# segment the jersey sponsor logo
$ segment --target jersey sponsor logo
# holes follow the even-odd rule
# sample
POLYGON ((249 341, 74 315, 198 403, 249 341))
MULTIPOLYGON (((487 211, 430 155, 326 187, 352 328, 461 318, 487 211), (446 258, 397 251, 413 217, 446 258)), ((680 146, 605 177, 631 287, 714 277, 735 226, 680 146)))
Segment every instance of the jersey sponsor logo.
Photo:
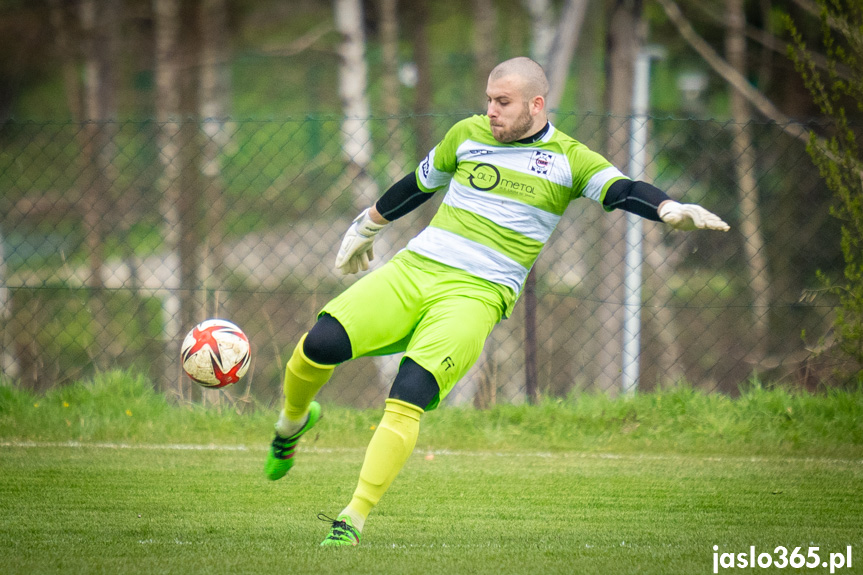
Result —
POLYGON ((450 356, 447 356, 440 364, 445 366, 444 371, 448 371, 448 370, 456 365, 450 356))
POLYGON ((472 173, 468 175, 469 184, 475 189, 481 191, 488 191, 494 189, 501 182, 501 175, 497 167, 493 165, 485 163, 481 163, 474 166, 472 173))
POLYGON ((554 161, 554 156, 550 153, 538 150, 533 153, 529 162, 529 169, 530 171, 539 175, 547 175, 551 169, 554 161))
POLYGON ((420 166, 422 173, 423 178, 426 179, 428 178, 430 169, 430 163, 429 158, 427 155, 426 157, 422 162, 420 166))
POLYGON ((474 166, 472 173, 468 174, 468 181, 471 187, 479 191, 490 191, 499 186, 518 193, 527 194, 532 196, 534 193, 534 187, 524 183, 502 177, 498 168, 491 164, 481 163, 474 166))
POLYGON ((494 150, 484 149, 470 149, 468 155, 488 155, 494 153, 494 150))

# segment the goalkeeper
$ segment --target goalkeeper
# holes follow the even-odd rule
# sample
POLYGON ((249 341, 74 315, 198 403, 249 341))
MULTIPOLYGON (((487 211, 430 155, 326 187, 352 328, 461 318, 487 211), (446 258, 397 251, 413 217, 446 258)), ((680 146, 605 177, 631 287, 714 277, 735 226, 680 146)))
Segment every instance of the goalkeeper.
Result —
POLYGON ((347 230, 336 259, 336 267, 345 275, 367 270, 373 255, 373 238, 388 223, 417 208, 439 190, 448 190, 432 222, 383 267, 364 277, 323 307, 314 326, 300 340, 287 364, 284 384, 285 404, 278 420, 266 465, 268 479, 281 479, 293 465, 297 441, 320 420, 321 407, 313 398, 340 363, 357 357, 404 353, 385 406, 383 417, 369 444, 353 498, 336 517, 322 545, 358 545, 367 516, 396 477, 416 444, 422 413, 435 408, 476 361, 493 326, 510 315, 530 269, 571 200, 585 197, 600 203, 606 211, 622 209, 682 230, 707 229, 727 231, 730 227, 717 216, 697 205, 677 203, 651 184, 629 179, 600 155, 550 125, 544 105, 549 83, 541 66, 527 57, 504 61, 493 69, 487 83, 487 113, 457 122, 415 170, 393 185, 375 204, 362 212, 347 230))

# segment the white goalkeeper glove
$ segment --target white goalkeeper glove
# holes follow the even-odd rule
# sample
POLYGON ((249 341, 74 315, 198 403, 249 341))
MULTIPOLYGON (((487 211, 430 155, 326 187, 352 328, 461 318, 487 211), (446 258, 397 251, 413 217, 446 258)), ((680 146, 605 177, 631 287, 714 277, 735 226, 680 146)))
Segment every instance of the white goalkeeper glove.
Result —
POLYGON ((345 275, 356 273, 361 270, 368 270, 370 261, 374 259, 373 246, 374 236, 387 224, 378 224, 372 221, 368 214, 370 209, 366 209, 356 218, 348 229, 342 242, 336 258, 335 267, 345 275))
POLYGON ((685 231, 700 229, 706 229, 724 231, 728 231, 731 227, 715 214, 696 204, 682 204, 671 200, 663 202, 658 211, 660 219, 675 229, 685 231))

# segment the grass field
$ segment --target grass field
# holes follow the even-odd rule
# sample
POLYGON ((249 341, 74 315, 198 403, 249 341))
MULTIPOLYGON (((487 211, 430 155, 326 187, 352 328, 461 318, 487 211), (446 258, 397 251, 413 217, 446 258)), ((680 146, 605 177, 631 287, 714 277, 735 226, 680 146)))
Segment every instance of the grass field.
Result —
MULTIPOLYGON (((38 398, 0 387, 0 574, 136 573, 276 574, 329 573, 407 574, 518 573, 686 574, 714 572, 714 544, 721 553, 770 553, 778 560, 778 545, 806 554, 814 546, 823 560, 852 546, 853 566, 835 573, 863 573, 863 447, 860 436, 861 391, 821 396, 762 390, 733 401, 715 403, 692 391, 665 392, 628 401, 583 397, 579 407, 555 404, 479 412, 446 408, 426 416, 418 448, 368 522, 359 548, 326 549, 318 546, 329 526, 315 518, 319 512, 334 516, 351 497, 375 414, 333 407, 304 446, 294 470, 283 481, 267 482, 261 473, 273 414, 263 413, 239 417, 170 405, 142 390, 122 396, 115 380, 38 398), (748 419, 760 427, 745 434, 732 423, 748 419), (571 444, 566 444, 565 426, 572 426, 571 444)), ((828 566, 811 568, 719 569, 719 573, 830 573, 828 566)))

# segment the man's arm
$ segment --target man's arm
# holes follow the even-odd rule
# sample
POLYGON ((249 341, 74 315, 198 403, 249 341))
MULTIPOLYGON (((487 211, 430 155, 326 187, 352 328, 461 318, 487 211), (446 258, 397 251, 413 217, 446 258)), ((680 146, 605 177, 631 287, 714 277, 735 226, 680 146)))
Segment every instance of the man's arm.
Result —
POLYGON ((654 221, 662 221, 658 213, 658 209, 663 202, 671 199, 666 193, 652 185, 645 182, 626 179, 622 179, 614 182, 610 185, 602 202, 603 206, 608 209, 621 209, 654 221))
POLYGON ((434 194, 430 192, 423 191, 418 184, 415 172, 411 172, 390 187, 375 204, 375 210, 385 221, 393 221, 409 213, 430 199, 434 194))
POLYGON ((697 204, 679 204, 661 190, 645 182, 625 179, 613 182, 609 187, 603 200, 603 206, 610 209, 622 209, 654 221, 662 221, 677 229, 686 231, 698 229, 706 229, 728 231, 731 227, 717 216, 697 204))
POLYGON ((416 174, 412 172, 391 186, 375 204, 361 213, 350 226, 343 240, 338 253, 335 266, 345 275, 367 270, 370 261, 374 259, 373 246, 374 237, 386 224, 409 213, 430 199, 434 193, 422 191, 417 183, 416 174))

